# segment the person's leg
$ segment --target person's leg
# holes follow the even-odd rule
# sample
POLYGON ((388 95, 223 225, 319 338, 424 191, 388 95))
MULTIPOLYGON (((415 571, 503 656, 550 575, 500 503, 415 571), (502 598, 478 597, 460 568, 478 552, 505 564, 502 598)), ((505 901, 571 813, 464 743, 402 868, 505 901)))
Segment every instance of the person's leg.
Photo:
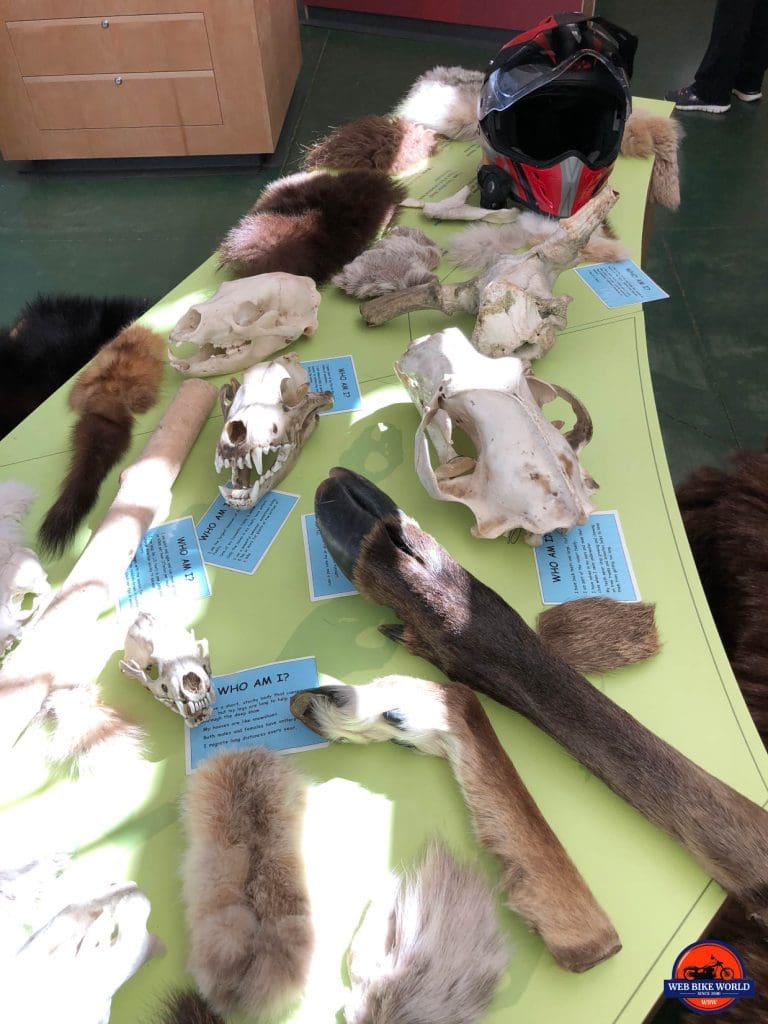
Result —
POLYGON ((763 76, 768 65, 768 2, 764 0, 757 0, 733 85, 734 90, 740 98, 750 101, 761 97, 763 76))
POLYGON ((743 52, 751 34, 752 21, 756 19, 759 8, 764 32, 768 29, 768 23, 765 19, 767 0, 718 0, 715 12, 709 45, 695 76, 693 90, 703 101, 718 104, 730 104, 730 95, 740 70, 743 52))

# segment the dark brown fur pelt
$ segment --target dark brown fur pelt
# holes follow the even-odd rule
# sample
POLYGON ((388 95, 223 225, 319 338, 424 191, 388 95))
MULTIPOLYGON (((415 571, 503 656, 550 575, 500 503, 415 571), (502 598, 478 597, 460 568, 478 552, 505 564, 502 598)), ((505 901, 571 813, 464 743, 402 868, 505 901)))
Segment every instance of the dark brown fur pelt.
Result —
POLYGON ((39 538, 44 550, 60 553, 71 540, 79 524, 95 503, 102 481, 127 451, 131 443, 134 415, 149 410, 158 401, 165 362, 165 345, 162 338, 150 329, 139 324, 132 324, 102 348, 92 362, 78 377, 69 395, 70 408, 80 415, 72 431, 73 451, 69 469, 58 498, 47 514, 39 530, 39 538))
POLYGON ((539 614, 537 621, 537 632, 544 643, 580 672, 605 672, 641 661, 658 653, 660 644, 654 616, 655 605, 643 602, 622 603, 603 596, 569 601, 552 607, 539 614))
MULTIPOLYGON (((768 452, 744 451, 731 454, 732 472, 705 466, 695 471, 677 490, 677 497, 691 548, 712 613, 736 678, 764 745, 768 745, 768 641, 765 635, 765 623, 768 617, 768 452)), ((764 1024, 768 1017, 768 945, 764 930, 753 921, 745 919, 743 911, 733 899, 728 899, 705 935, 731 944, 744 959, 748 977, 756 980, 756 998, 740 1000, 727 1011, 728 1024, 764 1024)), ((682 1020, 689 1024, 699 1021, 701 1016, 683 1012, 682 1020)))
POLYGON ((307 976, 314 939, 300 846, 305 793, 301 777, 285 758, 261 747, 217 754, 204 762, 189 779, 184 804, 184 823, 189 843, 183 865, 183 888, 189 937, 189 968, 204 997, 221 1013, 240 1012, 269 1020, 285 1011, 299 997, 307 976))
POLYGON ((277 181, 268 186, 252 209, 225 236, 220 249, 220 265, 232 267, 241 277, 276 271, 311 277, 318 285, 325 282, 371 244, 393 216, 398 205, 406 195, 404 188, 379 172, 371 170, 353 170, 335 176, 327 173, 297 174, 277 181))
POLYGON ((161 1009, 158 1014, 153 1017, 152 1024, 224 1024, 224 1019, 211 1009, 199 993, 192 990, 172 992, 164 1001, 161 1009))
POLYGON ((58 388, 64 384, 93 357, 98 350, 124 327, 148 309, 151 303, 148 299, 125 297, 103 298, 59 294, 39 296, 26 304, 12 325, 0 329, 0 437, 5 436, 58 388))
POLYGON ((674 210, 680 206, 678 151, 683 134, 682 125, 675 119, 656 115, 644 110, 636 110, 628 117, 621 145, 621 154, 630 157, 655 157, 648 195, 650 201, 674 210))
POLYGON ((431 129, 396 116, 368 115, 338 128, 317 142, 306 151, 301 166, 307 171, 324 168, 342 171, 360 169, 368 169, 396 176, 405 173, 433 154, 439 139, 431 129))

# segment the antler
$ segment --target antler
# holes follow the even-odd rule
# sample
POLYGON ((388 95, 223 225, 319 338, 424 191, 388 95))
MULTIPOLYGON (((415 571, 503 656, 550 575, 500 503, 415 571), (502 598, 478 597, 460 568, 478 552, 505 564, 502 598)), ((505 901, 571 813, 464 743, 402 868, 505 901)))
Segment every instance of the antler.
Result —
POLYGON ((463 681, 529 718, 637 810, 681 843, 702 867, 764 925, 768 925, 768 815, 760 807, 686 758, 613 702, 546 646, 505 601, 454 561, 444 549, 369 481, 346 469, 335 469, 316 491, 317 524, 333 557, 363 595, 392 608, 407 625, 382 626, 382 632, 433 663, 451 679, 463 681))

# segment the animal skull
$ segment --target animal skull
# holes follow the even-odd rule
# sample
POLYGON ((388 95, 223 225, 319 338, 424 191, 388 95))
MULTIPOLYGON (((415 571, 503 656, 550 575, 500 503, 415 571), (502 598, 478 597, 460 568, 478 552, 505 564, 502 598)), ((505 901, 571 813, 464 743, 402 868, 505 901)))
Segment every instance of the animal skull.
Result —
POLYGON ((526 530, 529 544, 539 545, 543 533, 583 524, 594 508, 589 498, 598 486, 579 464, 578 453, 591 438, 593 425, 585 408, 576 398, 562 388, 525 375, 523 363, 517 357, 489 358, 479 353, 456 327, 414 340, 395 368, 422 416, 415 440, 416 472, 429 494, 436 499, 460 502, 468 506, 477 518, 472 535, 491 539, 518 528, 526 530), (569 402, 576 413, 576 425, 565 435, 541 413, 541 406, 559 395, 569 402), (454 427, 461 428, 475 445, 475 458, 460 456, 452 445, 454 427), (432 466, 426 432, 433 442, 439 462, 437 469, 432 466))
POLYGON ((217 472, 229 467, 231 474, 231 487, 222 486, 219 491, 230 506, 237 508, 249 508, 286 476, 298 457, 299 452, 318 424, 318 411, 332 406, 332 392, 310 392, 308 375, 295 354, 288 354, 273 361, 260 363, 245 372, 242 385, 235 379, 221 389, 220 398, 222 410, 226 421, 217 446, 215 466, 217 472), (256 481, 251 484, 252 470, 258 475, 256 481))
POLYGON ((205 377, 244 369, 286 347, 302 335, 313 336, 317 328, 320 295, 312 279, 281 272, 275 272, 223 282, 210 300, 193 305, 177 323, 170 335, 170 342, 177 347, 183 344, 191 344, 198 347, 199 353, 181 360, 169 352, 170 365, 189 376, 205 377))
POLYGON ((30 549, 16 546, 14 542, 0 541, 0 659, 15 642, 20 639, 24 625, 33 615, 41 601, 51 590, 47 575, 34 552, 30 549), (28 607, 24 607, 26 600, 28 607))
POLYGON ((173 622, 159 620, 149 612, 141 612, 129 629, 124 643, 124 659, 118 664, 123 673, 139 680, 161 703, 180 714, 191 728, 211 718, 215 694, 212 684, 207 639, 197 641, 193 632, 173 622))

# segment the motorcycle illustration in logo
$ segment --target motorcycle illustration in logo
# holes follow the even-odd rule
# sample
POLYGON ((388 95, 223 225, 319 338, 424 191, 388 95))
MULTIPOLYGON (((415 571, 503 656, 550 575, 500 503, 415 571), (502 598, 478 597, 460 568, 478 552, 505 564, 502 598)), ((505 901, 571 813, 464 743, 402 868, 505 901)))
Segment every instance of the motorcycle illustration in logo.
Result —
POLYGON ((676 959, 672 973, 672 978, 664 982, 664 997, 679 999, 685 1006, 701 1014, 719 1013, 731 1006, 739 999, 754 997, 754 981, 748 978, 741 958, 733 948, 719 941, 704 940, 688 946, 676 959))

